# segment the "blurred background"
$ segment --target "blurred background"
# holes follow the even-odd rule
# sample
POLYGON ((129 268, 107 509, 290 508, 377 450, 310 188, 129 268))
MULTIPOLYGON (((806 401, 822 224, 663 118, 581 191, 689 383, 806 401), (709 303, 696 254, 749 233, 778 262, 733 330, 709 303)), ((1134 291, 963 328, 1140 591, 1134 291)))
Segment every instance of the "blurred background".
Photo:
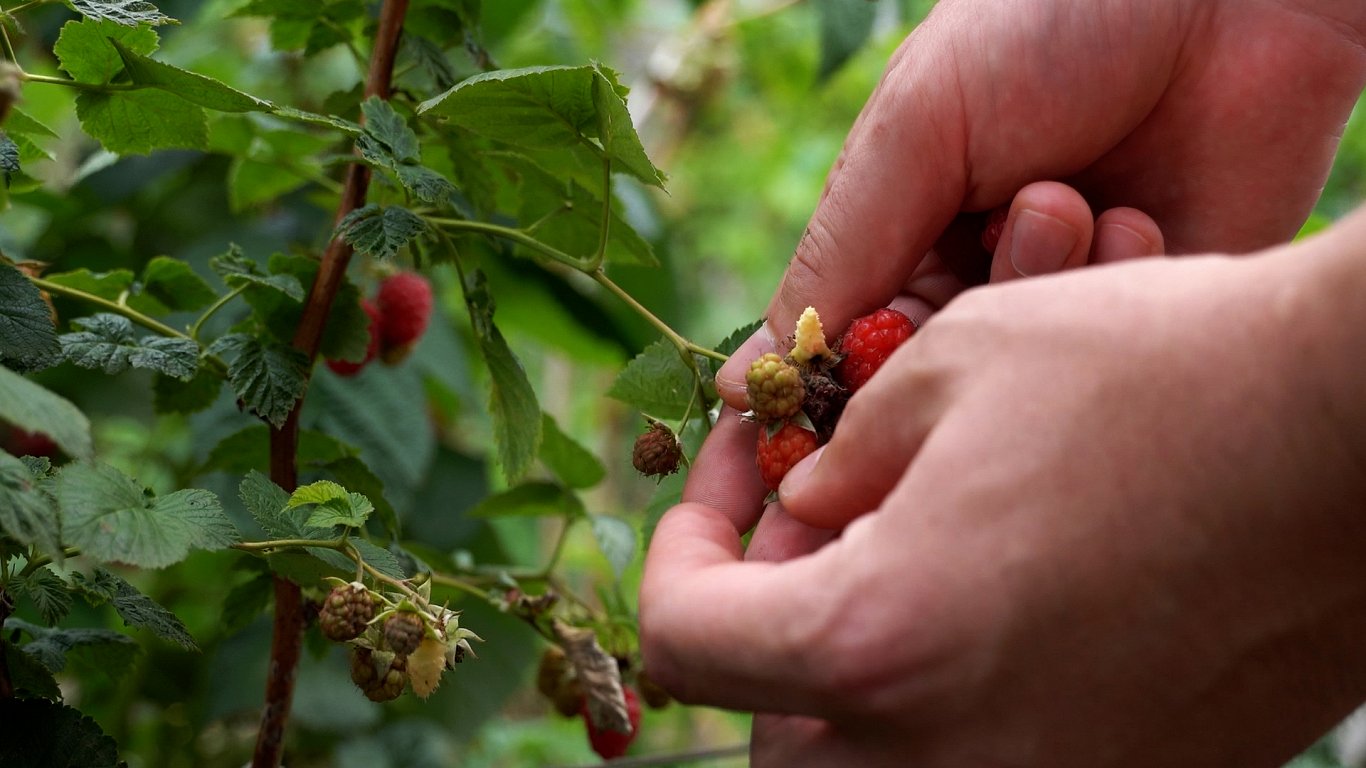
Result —
MULTIPOLYGON (((480 28, 446 51, 451 73, 434 73, 412 50, 400 54, 398 85, 425 99, 442 77, 465 78, 489 62, 504 67, 600 62, 619 71, 632 90, 629 104, 649 155, 669 176, 666 194, 620 179, 618 197, 628 220, 652 243, 662 268, 617 268, 614 277, 677 330, 709 346, 760 315, 804 226, 841 143, 891 53, 933 3, 914 0, 485 0, 480 28)), ((335 146, 274 128, 265 117, 214 116, 207 151, 160 151, 148 157, 115 158, 81 133, 68 90, 30 83, 22 108, 55 130, 10 189, 0 221, 0 249, 11 258, 51 262, 50 271, 139 269, 157 254, 186 260, 207 276, 206 260, 236 244, 251 255, 322 248, 331 230, 335 146)), ((441 316, 408 363, 343 381, 319 368, 304 422, 359 447, 413 539, 450 558, 533 566, 545 559, 557 526, 532 519, 479 521, 462 514, 502 482, 490 466, 484 373, 470 350, 468 322, 454 277, 437 269, 441 316)), ((139 636, 142 653, 126 675, 111 660, 74 654, 68 697, 119 741, 131 766, 237 766, 246 761, 255 732, 270 631, 263 586, 269 576, 238 555, 202 553, 168 570, 124 574, 183 618, 204 650, 196 656, 139 636)), ((351 686, 339 651, 314 641, 301 671, 290 766, 393 768, 577 765, 595 763, 578 719, 560 719, 534 691, 534 666, 542 645, 524 626, 486 606, 469 604, 464 622, 489 640, 428 702, 369 703, 351 686)), ((642 480, 628 463, 640 416, 604 396, 615 374, 656 335, 610 299, 521 262, 489 256, 480 262, 497 297, 499 323, 527 367, 545 411, 604 463, 607 478, 586 495, 594 512, 619 516, 645 535, 679 484, 642 480)), ((263 97, 322 113, 355 98, 365 53, 265 19, 233 15, 244 0, 162 0, 157 6, 186 24, 164 28, 160 58, 263 97)), ((149 378, 136 373, 107 377, 63 365, 37 378, 92 414, 99 455, 161 492, 190 485, 212 489, 232 507, 244 463, 214 456, 213 447, 248 424, 227 395, 200 415, 153 418, 149 378)), ((675 706, 648 714, 632 754, 685 753, 744 744, 749 724, 744 716, 675 706)), ((618 579, 587 530, 574 530, 563 563, 579 592, 620 608, 628 626, 640 565, 638 555, 618 579)), ((1366 198, 1366 117, 1359 108, 1345 134, 1338 163, 1306 232, 1319 228, 1366 198)), ((59 75, 49 51, 70 11, 54 6, 27 13, 19 54, 33 72, 59 75)), ((118 624, 108 611, 77 607, 68 625, 118 624)), ((1302 768, 1337 764, 1326 747, 1301 758, 1302 768)), ((352 277, 363 284, 375 278, 359 263, 352 277)), ((746 764, 734 757, 705 763, 730 768, 746 764)), ((252 525, 242 509, 233 510, 245 531, 252 525)))

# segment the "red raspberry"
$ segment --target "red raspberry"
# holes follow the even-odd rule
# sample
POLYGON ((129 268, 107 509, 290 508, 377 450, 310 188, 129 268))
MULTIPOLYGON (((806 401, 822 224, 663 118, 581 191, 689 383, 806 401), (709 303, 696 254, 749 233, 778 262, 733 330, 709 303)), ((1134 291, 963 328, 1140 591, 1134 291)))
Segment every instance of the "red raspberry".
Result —
POLYGON ((868 381, 898 346, 907 340, 915 330, 915 326, 906 315, 898 311, 884 308, 853 321, 840 341, 840 351, 843 357, 835 372, 838 380, 852 394, 868 381))
POLYGON ((381 355, 385 362, 392 364, 401 361, 425 332, 432 312, 433 298, 430 283, 419 274, 406 272, 397 274, 385 280, 380 286, 377 296, 377 301, 381 316, 381 355))
POLYGON ((0 448, 17 457, 27 456, 40 457, 56 460, 60 453, 58 446, 48 435, 40 432, 31 432, 15 427, 10 430, 0 448))
POLYGON ((1009 211, 1009 205, 995 208, 989 214, 980 239, 983 248, 989 253, 994 253, 1001 238, 1009 211))
POLYGON ((379 308, 369 300, 362 297, 360 305, 370 319, 368 329, 369 339, 364 357, 361 361, 355 362, 344 360, 327 360, 328 367, 339 376, 349 377, 355 375, 378 355, 381 341, 380 336, 380 329, 381 317, 379 308))
POLYGON ((761 429, 756 450, 757 462, 762 478, 769 489, 777 491, 782 479, 792 467, 816 449, 817 445, 817 434, 796 424, 787 423, 771 435, 769 429, 761 429))
POLYGON ((590 745, 595 752, 606 761, 624 755, 639 730, 641 715, 641 708, 638 696, 632 688, 624 687, 623 689, 631 731, 627 734, 598 728, 592 721, 585 701, 581 712, 586 728, 590 745))

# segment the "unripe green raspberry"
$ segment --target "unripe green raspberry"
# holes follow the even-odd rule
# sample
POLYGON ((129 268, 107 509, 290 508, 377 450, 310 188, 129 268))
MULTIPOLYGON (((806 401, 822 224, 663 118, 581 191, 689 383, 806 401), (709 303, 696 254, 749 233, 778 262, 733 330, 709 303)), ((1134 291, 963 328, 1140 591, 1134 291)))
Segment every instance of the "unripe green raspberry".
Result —
POLYGON ((405 657, 415 651, 421 643, 425 632, 425 622, 417 613, 410 611, 399 611, 389 616, 385 621, 383 627, 383 635, 386 647, 400 657, 405 657))
POLYGON ((756 420, 764 423, 790 418, 800 410, 806 394, 799 370, 774 353, 767 353, 753 362, 746 375, 747 391, 747 400, 756 420))

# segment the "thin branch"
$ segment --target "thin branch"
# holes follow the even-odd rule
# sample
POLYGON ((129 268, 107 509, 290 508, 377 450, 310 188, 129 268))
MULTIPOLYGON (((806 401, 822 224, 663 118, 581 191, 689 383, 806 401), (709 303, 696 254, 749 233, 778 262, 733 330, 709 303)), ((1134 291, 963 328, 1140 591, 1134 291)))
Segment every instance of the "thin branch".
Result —
POLYGON ((188 337, 197 341, 203 324, 234 298, 242 293, 246 288, 248 284, 244 283, 220 298, 212 305, 206 309, 204 313, 196 320, 189 330, 188 337))
POLYGON ((636 299, 610 279, 600 268, 590 275, 593 279, 629 306, 663 334, 679 351, 690 368, 696 369, 695 362, 690 359, 692 353, 724 362, 728 359, 727 355, 696 344, 681 336, 666 323, 641 304, 636 299))
POLYGON ((134 323, 164 336, 189 340, 194 340, 190 335, 162 323, 130 307, 78 289, 73 288, 38 277, 30 277, 29 280, 37 287, 50 293, 61 295, 94 305, 126 318, 134 323))
MULTIPOLYGON (((265 705, 252 763, 253 768, 277 768, 283 755, 285 725, 288 720, 305 624, 300 586, 276 575, 275 630, 273 636, 265 705)), ((327 318, 334 299, 344 279, 353 249, 340 238, 334 238, 327 248, 308 296, 292 345, 311 361, 316 357, 327 318)), ((383 0, 365 87, 365 96, 388 98, 399 39, 409 0, 383 0)), ((270 430, 270 475, 273 482, 290 492, 297 486, 297 453, 299 437, 299 416, 304 400, 301 396, 281 428, 270 430)), ((339 222, 352 211, 364 205, 370 178, 369 168, 354 162, 349 168, 334 221, 339 222)))
POLYGON ((132 83, 89 83, 71 79, 23 72, 19 75, 23 81, 64 86, 80 90, 99 92, 130 91, 153 87, 148 85, 132 83))
POLYGON ((603 208, 600 225, 599 242, 594 256, 589 265, 592 271, 598 271, 604 262, 610 233, 612 193, 612 169, 610 157, 604 154, 602 158, 603 188, 603 208))
POLYGON ((429 217, 425 221, 446 231, 470 231, 498 237, 518 243, 551 259, 586 273, 592 271, 591 260, 572 256, 531 236, 522 230, 474 220, 429 217))

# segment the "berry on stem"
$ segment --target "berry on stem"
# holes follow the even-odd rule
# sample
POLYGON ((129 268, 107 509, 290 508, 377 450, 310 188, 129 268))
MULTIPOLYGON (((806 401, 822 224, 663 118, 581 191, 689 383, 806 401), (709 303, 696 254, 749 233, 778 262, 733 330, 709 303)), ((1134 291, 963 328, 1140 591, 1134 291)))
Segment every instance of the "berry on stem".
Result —
POLYGON ((774 353, 766 353, 754 361, 746 375, 747 401, 755 419, 762 423, 790 418, 800 410, 806 394, 800 371, 774 353))
POLYGON ((432 312, 433 298, 430 283, 421 275, 411 272, 402 272, 388 278, 381 283, 376 299, 380 313, 381 358, 388 364, 395 364, 402 361, 425 332, 432 312))
POLYGON ((660 422, 651 420, 649 428, 638 437, 633 448, 632 461, 635 468, 646 476, 664 477, 677 471, 681 459, 682 451, 677 438, 667 426, 660 422))
POLYGON ((410 611, 399 611, 390 615, 383 624, 383 635, 386 647, 400 657, 405 657, 417 649, 421 642, 425 633, 425 622, 417 613, 410 611))
POLYGON ((375 601, 363 584, 353 582, 334 587, 325 599, 319 613, 319 627, 326 638, 337 642, 344 642, 354 639, 362 634, 375 613, 375 601))
POLYGON ((762 477, 767 487, 776 493, 782 480, 791 468, 808 455, 815 451, 817 444, 817 436, 815 432, 793 423, 785 423, 778 429, 766 428, 760 430, 756 452, 757 463, 762 477))
POLYGON ((906 315, 896 310, 884 308, 853 321, 841 338, 840 349, 843 357, 835 370, 836 378, 852 394, 866 383, 898 347, 914 333, 915 326, 906 315))
POLYGON ((631 729, 629 733, 625 733, 599 728, 592 721, 586 701, 580 711, 585 724, 590 745, 595 752, 606 761, 624 755, 638 732, 641 716, 641 708, 638 695, 632 688, 622 687, 631 729))

